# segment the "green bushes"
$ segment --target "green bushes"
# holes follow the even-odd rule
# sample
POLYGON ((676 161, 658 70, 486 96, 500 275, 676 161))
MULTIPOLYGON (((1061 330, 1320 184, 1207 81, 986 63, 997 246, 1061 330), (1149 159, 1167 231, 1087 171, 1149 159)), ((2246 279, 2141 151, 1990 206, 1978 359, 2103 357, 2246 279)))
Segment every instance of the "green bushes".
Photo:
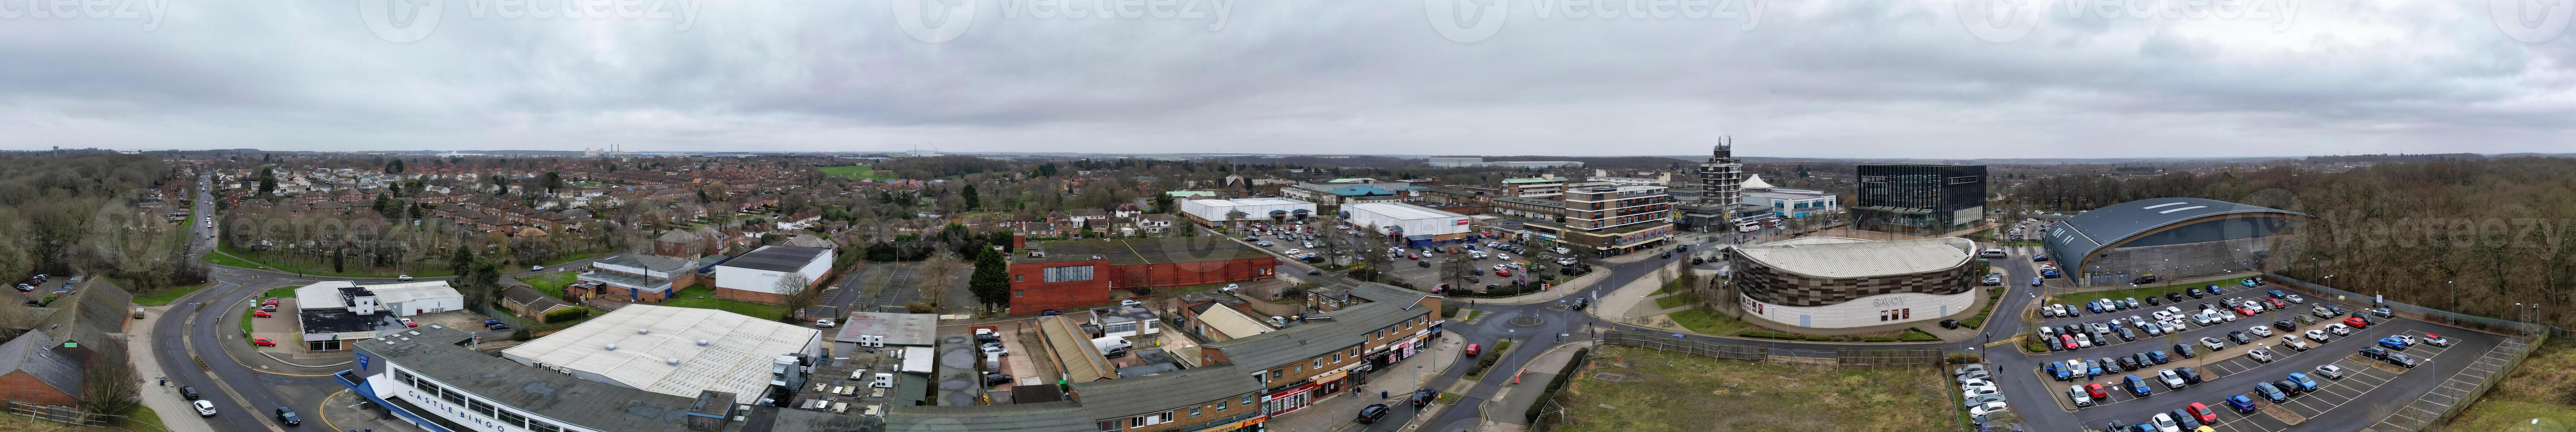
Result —
POLYGON ((1514 343, 1513 341, 1501 341, 1491 348, 1480 354, 1478 363, 1470 368, 1464 375, 1470 377, 1479 377, 1495 365, 1497 361, 1501 358, 1514 343))
POLYGON ((543 322, 550 323, 556 323, 579 319, 587 316, 590 312, 589 308, 576 306, 567 309, 552 311, 545 313, 543 322))
POLYGON ((1980 356, 1969 354, 1960 353, 1958 354, 1950 354, 1946 359, 1949 364, 1965 364, 1982 363, 1983 361, 1980 356))
POLYGON ((1906 342, 1928 342, 1939 341, 1939 338, 1919 330, 1908 329, 1908 331, 1896 337, 1898 340, 1906 342))
POLYGON ((1566 386, 1570 385, 1572 378, 1580 372, 1584 361, 1588 356, 1589 348, 1579 348, 1565 366, 1550 381, 1537 400, 1541 402, 1532 404, 1524 414, 1526 419, 1534 422, 1548 405, 1545 401, 1551 400, 1559 394, 1566 386))
POLYGON ((1448 318, 1452 318, 1457 317, 1462 307, 1456 304, 1444 302, 1441 307, 1441 317, 1448 318))
POLYGON ((1895 337, 1887 336, 1871 336, 1863 338, 1863 342, 1895 342, 1899 339, 1895 337))

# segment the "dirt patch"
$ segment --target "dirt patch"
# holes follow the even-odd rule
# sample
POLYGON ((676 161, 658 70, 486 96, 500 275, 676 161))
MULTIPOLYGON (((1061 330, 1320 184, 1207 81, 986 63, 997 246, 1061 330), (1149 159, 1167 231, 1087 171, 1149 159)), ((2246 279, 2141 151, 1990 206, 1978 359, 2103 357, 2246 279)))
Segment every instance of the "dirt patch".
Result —
POLYGON ((2295 426, 2304 422, 2307 418, 2293 413, 2287 409, 2275 404, 2262 407, 2260 411, 2282 421, 2288 425, 2295 426))

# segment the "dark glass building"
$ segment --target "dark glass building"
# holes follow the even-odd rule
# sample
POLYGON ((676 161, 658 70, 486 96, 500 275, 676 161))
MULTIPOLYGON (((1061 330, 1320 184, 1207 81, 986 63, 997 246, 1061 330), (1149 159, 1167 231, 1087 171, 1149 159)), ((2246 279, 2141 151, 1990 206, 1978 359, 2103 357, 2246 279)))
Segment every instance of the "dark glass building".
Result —
POLYGON ((1850 210, 1859 228, 1872 231, 1925 235, 1940 234, 1972 225, 1982 219, 1986 197, 1986 165, 1895 164, 1891 165, 1864 165, 1857 166, 1858 186, 1856 203, 1850 210))

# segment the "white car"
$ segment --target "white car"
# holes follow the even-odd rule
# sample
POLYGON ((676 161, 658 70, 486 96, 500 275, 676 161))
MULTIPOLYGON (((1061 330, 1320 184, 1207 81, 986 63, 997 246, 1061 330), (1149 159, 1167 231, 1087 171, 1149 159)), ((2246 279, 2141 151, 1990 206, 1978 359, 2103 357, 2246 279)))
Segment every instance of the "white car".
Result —
POLYGON ((2170 334, 2182 331, 2186 329, 2183 323, 2179 320, 2162 322, 2162 324, 2166 333, 2170 334))
POLYGON ((530 268, 531 271, 541 271, 545 270, 545 266, 541 265, 532 265, 530 268))
POLYGON ((2283 297, 2283 300, 2289 303, 2296 304, 2304 304, 2304 298, 2295 294, 2291 294, 2283 297))
POLYGON ((2180 432, 2180 428, 2174 419, 2167 413, 2159 413, 2153 416, 2152 422, 2159 432, 2180 432))
POLYGON ((1983 416, 2006 409, 2006 403, 2002 401, 1993 401, 1980 406, 1970 408, 1969 413, 1972 417, 1983 416))
POLYGON ((1983 387, 1981 388, 1970 388, 1963 390, 1963 394, 1962 399, 1972 399, 1979 395, 1988 394, 1994 394, 1998 391, 1992 387, 1983 387))
POLYGON ((2175 315, 2171 312, 2165 311, 2156 311, 2153 315, 2154 318, 2159 321, 2163 321, 2170 320, 2175 315))
POLYGON ((2423 342, 2430 345, 2440 347, 2449 347, 2453 342, 2447 338, 2432 334, 2428 334, 2423 338, 2423 342))
POLYGON ((2326 327, 2327 331, 2337 336, 2347 336, 2351 334, 2352 330, 2349 326, 2341 323, 2334 323, 2326 327))
POLYGON ((1120 299, 1120 305, 1126 307, 1140 307, 1144 304, 1140 301, 1132 299, 1120 299))
POLYGON ((2319 330, 2309 330, 2304 333, 2306 338, 2320 343, 2330 342, 2332 338, 2325 331, 2319 330))
POLYGON ((2212 337, 2205 337, 2200 339, 2201 343, 2212 351, 2214 352, 2222 350, 2225 348, 2225 343, 2219 339, 2212 337))
POLYGON ((2282 345, 2293 349, 2296 351, 2305 351, 2311 348, 2306 342, 2294 336, 2282 336, 2283 341, 2282 345))
POLYGON ((413 281, 414 279, 413 277, 406 275, 398 275, 397 279, 400 281, 413 281))
POLYGON ((1291 248, 1293 249, 1287 249, 1281 253, 1286 254, 1292 255, 1302 253, 1304 249, 1291 248))
POLYGON ((2088 334, 2076 334, 2075 338, 2079 344, 2079 348, 2089 348, 2095 346, 2088 334))
POLYGON ((2267 363, 2275 359, 2274 355, 2266 349, 2255 349, 2247 352, 2247 356, 2252 358, 2258 361, 2267 363))
POLYGON ((2417 338, 2411 335, 2400 334, 2400 335, 2391 336, 2399 341, 2404 345, 2413 345, 2419 342, 2417 338))
POLYGON ((2092 400, 2088 391, 2084 389, 2082 385, 2070 385, 2068 394, 2078 407, 2090 406, 2092 400))
POLYGON ((831 319, 821 319, 814 321, 815 327, 826 328, 832 328, 837 327, 837 322, 831 319))
POLYGON ((217 414, 215 406, 211 401, 201 399, 193 401, 192 405, 201 417, 210 417, 217 414))
POLYGON ((2270 337, 2273 333, 2271 328, 2267 326, 2254 326, 2249 328, 2249 332, 2258 337, 2270 337))
POLYGON ((2186 385, 2186 381, 2171 369, 2162 369, 2157 374, 2159 379, 2170 389, 2180 389, 2186 385))
POLYGON ((1498 259, 1507 261, 1514 259, 1510 255, 1506 254, 1497 254, 1494 256, 1498 259))

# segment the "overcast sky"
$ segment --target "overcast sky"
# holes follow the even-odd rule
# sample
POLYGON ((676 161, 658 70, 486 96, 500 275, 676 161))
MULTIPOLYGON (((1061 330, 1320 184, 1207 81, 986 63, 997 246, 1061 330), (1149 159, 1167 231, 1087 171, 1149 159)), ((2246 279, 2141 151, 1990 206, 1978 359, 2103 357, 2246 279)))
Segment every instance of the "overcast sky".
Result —
POLYGON ((629 151, 870 151, 935 147, 946 152, 1019 151, 1626 155, 1703 154, 1716 136, 1735 135, 1739 155, 1806 157, 2025 157, 2280 156, 2396 152, 2576 152, 2576 37, 2566 30, 2572 6, 2497 13, 2487 1, 2251 1, 2215 10, 2183 10, 2184 0, 1709 1, 1712 11, 1657 10, 1662 1, 1392 0, 1351 1, 933 0, 575 3, 630 4, 642 12, 577 8, 565 19, 564 4, 452 0, 267 1, 98 0, 105 11, 52 11, 53 0, 0 0, 0 148, 101 147, 128 149, 252 148, 290 150, 584 149, 622 142, 629 151), (1993 20, 1989 2, 2021 13, 1993 20), (975 8, 935 18, 957 1, 975 8))

